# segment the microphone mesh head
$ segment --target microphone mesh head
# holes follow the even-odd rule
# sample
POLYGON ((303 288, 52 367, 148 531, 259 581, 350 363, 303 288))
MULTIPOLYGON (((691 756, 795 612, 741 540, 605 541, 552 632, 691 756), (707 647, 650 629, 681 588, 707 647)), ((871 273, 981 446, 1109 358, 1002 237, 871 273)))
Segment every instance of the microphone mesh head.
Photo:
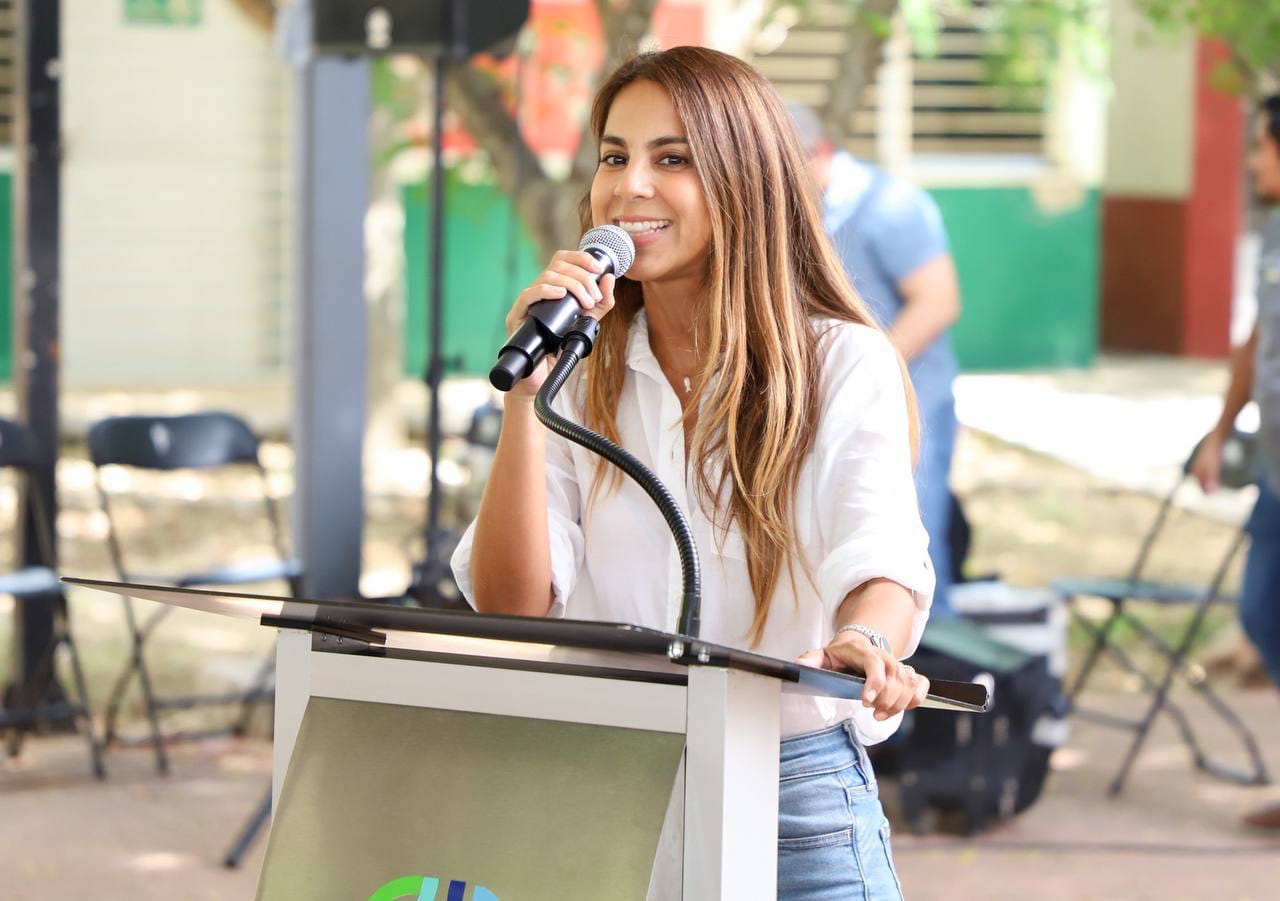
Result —
POLYGON ((597 248, 605 252, 613 261, 613 275, 620 277, 625 274, 635 260, 635 246, 629 234, 619 227, 612 225, 592 227, 583 235, 579 245, 579 250, 587 250, 591 248, 597 248))

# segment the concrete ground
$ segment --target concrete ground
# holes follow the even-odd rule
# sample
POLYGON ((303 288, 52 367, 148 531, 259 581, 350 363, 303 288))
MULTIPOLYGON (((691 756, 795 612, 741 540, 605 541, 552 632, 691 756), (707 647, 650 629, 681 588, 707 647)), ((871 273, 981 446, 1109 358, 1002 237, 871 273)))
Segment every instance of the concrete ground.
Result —
MULTIPOLYGON (((1280 836, 1252 834, 1238 823, 1241 815, 1256 805, 1280 801, 1277 788, 1242 788, 1193 772, 1182 746, 1166 721, 1155 733, 1122 797, 1110 799, 1104 794, 1126 737, 1115 731, 1077 721, 1069 744, 1056 754, 1045 795, 1023 815, 977 838, 916 837, 899 829, 893 848, 908 899, 1061 900, 1260 901, 1276 897, 1280 874, 1280 836)), ((260 797, 269 777, 270 747, 266 741, 212 742, 178 748, 171 777, 157 777, 146 750, 113 751, 108 780, 98 783, 89 774, 83 744, 71 736, 31 741, 21 759, 0 772, 0 857, 5 863, 0 895, 7 901, 67 901, 90 897, 98 901, 239 901, 253 897, 266 843, 259 840, 239 870, 229 871, 220 863, 230 841, 260 797)), ((1255 690, 1236 696, 1241 714, 1257 729, 1273 772, 1280 772, 1280 700, 1273 691, 1255 690)), ((1132 712, 1138 706, 1133 695, 1095 693, 1089 704, 1115 712, 1132 712)), ((1205 741, 1228 754, 1238 750, 1205 722, 1205 741)))

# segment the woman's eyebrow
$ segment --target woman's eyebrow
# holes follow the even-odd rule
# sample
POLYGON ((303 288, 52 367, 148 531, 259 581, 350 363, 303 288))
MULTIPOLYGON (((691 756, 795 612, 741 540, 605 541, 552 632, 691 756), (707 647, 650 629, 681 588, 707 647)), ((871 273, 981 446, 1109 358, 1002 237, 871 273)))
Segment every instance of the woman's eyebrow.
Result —
MULTIPOLYGON (((647 147, 650 149, 673 144, 689 144, 686 137, 674 135, 669 135, 656 138, 648 142, 647 147)), ((603 135, 600 140, 600 144, 606 144, 626 147, 626 141, 620 137, 613 135, 603 135)))

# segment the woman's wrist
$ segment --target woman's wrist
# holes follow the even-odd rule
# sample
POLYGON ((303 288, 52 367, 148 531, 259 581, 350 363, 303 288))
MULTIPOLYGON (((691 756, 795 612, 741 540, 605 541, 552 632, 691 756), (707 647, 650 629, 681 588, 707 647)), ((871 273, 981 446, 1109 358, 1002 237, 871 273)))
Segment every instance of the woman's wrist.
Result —
POLYGON ((504 394, 504 415, 534 415, 534 406, 537 394, 530 394, 526 395, 513 390, 504 394))
POLYGON ((866 639, 872 646, 893 656, 893 649, 890 643, 884 635, 876 630, 858 623, 849 623, 838 627, 833 636, 833 641, 840 639, 844 636, 850 636, 859 635, 866 639))

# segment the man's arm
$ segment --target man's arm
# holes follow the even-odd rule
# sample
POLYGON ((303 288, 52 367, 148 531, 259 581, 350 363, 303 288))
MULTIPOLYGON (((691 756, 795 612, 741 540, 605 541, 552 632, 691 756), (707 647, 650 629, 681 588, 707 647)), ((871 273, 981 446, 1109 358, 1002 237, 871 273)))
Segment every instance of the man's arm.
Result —
POLYGON ((899 280, 897 286, 904 300, 904 304, 889 330, 890 339, 907 361, 914 359, 937 339, 960 317, 961 304, 957 275, 951 255, 944 253, 921 265, 899 280))
POLYGON ((1252 397, 1256 349, 1259 331, 1256 323, 1249 338, 1233 352, 1230 382, 1224 400, 1223 411, 1213 431, 1222 441, 1231 434, 1236 419, 1243 408, 1248 404, 1252 397))
POLYGON ((1247 340, 1233 352, 1230 381, 1224 400, 1223 409, 1216 425, 1205 437, 1192 464, 1191 472, 1206 492, 1213 492, 1219 485, 1223 444, 1230 435, 1239 414, 1252 397, 1256 349, 1259 331, 1256 324, 1247 340))

